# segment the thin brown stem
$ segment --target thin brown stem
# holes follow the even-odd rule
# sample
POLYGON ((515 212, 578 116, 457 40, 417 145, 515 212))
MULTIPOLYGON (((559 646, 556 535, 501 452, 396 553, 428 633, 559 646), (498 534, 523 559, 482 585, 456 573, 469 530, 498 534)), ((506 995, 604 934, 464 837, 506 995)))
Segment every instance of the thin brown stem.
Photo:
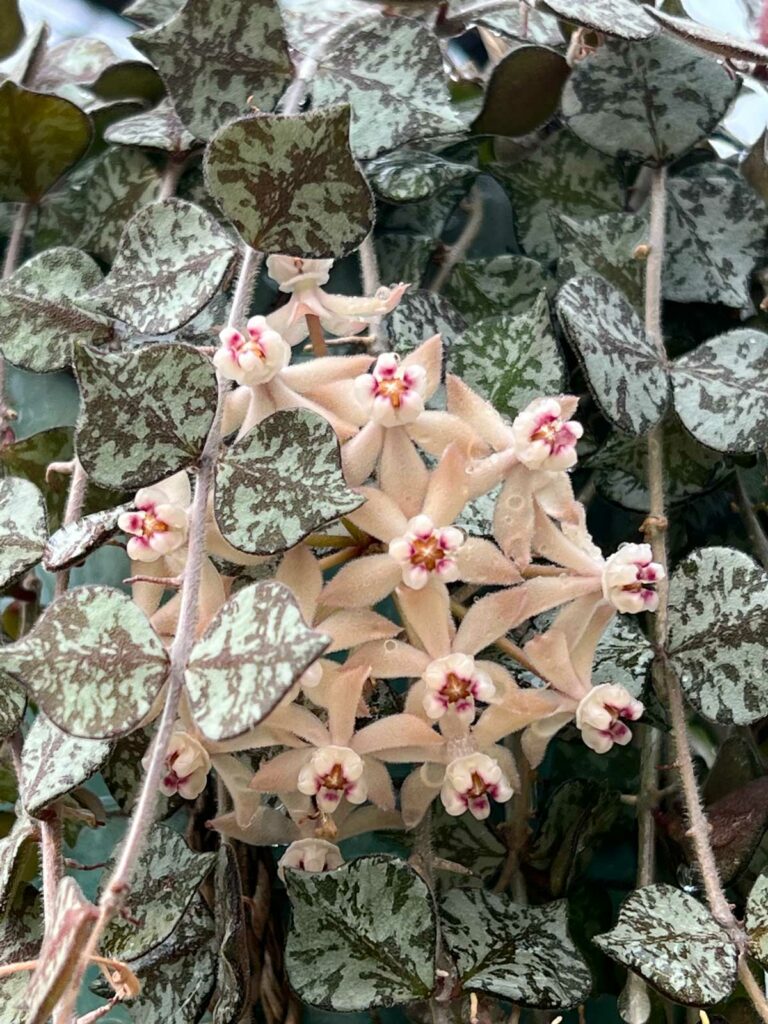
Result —
MULTIPOLYGON (((379 266, 372 233, 364 239, 359 249, 363 294, 370 296, 375 295, 382 285, 379 266)), ((383 326, 383 317, 372 318, 370 325, 370 330, 373 340, 369 347, 369 351, 373 354, 378 354, 385 351, 389 346, 387 331, 383 326)))
POLYGON ((313 314, 307 314, 305 318, 314 357, 320 357, 327 356, 329 353, 322 325, 318 316, 313 314))
POLYGON ((180 178, 186 162, 186 154, 183 155, 173 154, 168 157, 162 176, 158 200, 160 201, 171 198, 175 195, 180 178))
POLYGON ((41 820, 39 826, 40 830, 44 915, 46 931, 50 930, 54 922, 54 908, 59 884, 63 876, 62 840, 63 836, 62 823, 60 814, 54 805, 47 812, 45 818, 41 820))
POLYGON ((463 260, 480 231, 483 218, 483 207, 481 195, 477 186, 473 186, 465 202, 464 206, 467 213, 467 219, 460 235, 444 254, 441 265, 428 288, 429 292, 436 293, 443 288, 457 264, 463 260))
POLYGON ((754 1007, 763 1021, 768 1021, 768 1003, 764 988, 760 986, 754 976, 745 956, 743 955, 739 958, 738 971, 738 976, 746 992, 754 1007))

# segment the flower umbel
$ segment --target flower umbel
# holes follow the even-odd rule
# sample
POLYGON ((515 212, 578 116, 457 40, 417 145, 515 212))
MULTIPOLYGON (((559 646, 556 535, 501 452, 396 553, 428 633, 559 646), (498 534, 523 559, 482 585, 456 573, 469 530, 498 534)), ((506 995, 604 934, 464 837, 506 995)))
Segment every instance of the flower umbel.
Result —
POLYGON ((483 753, 474 753, 453 760, 447 767, 440 794, 442 802, 448 814, 455 816, 462 815, 467 809, 478 820, 486 818, 490 815, 490 799, 500 803, 505 802, 511 798, 513 790, 497 761, 483 753))
POLYGON ((465 537, 461 530, 450 526, 437 528, 429 516, 421 514, 408 521, 405 535, 394 539, 389 544, 389 555, 401 565, 403 582, 414 590, 423 589, 433 574, 444 583, 455 581, 459 576, 459 569, 454 555, 463 545, 465 537))
POLYGON ((603 575, 602 589, 604 598, 610 602, 618 611, 626 613, 638 613, 644 611, 656 611, 658 604, 658 596, 655 585, 666 576, 662 565, 653 561, 651 547, 647 544, 634 544, 628 543, 620 546, 618 550, 606 560, 603 575))
POLYGON ((187 513, 185 508, 170 501, 169 496, 161 487, 140 488, 135 497, 136 510, 121 514, 118 520, 119 529, 131 535, 127 545, 127 552, 132 561, 151 562, 180 548, 185 543, 187 526, 187 513))
POLYGON ((421 365, 401 366, 399 358, 395 353, 383 353, 377 360, 371 372, 357 377, 354 383, 355 397, 370 420, 385 427, 391 427, 413 423, 424 410, 424 399, 427 387, 427 372, 421 365))
POLYGON ((430 663, 423 674, 426 690, 423 699, 423 706, 426 713, 431 719, 439 719, 452 708, 460 719, 469 725, 474 718, 476 700, 487 702, 493 699, 496 693, 495 686, 487 674, 477 668, 473 657, 462 653, 453 653, 430 663))
POLYGON ((348 747, 327 746, 318 749, 313 753, 309 761, 299 772, 297 786, 299 792, 309 796, 314 796, 318 807, 323 812, 332 813, 339 805, 344 797, 352 803, 363 803, 367 797, 367 787, 363 778, 364 764, 360 756, 348 747))
POLYGON ((223 377, 250 386, 267 382, 288 365, 291 357, 291 348, 278 332, 269 327, 264 316, 254 316, 249 319, 246 327, 248 338, 235 328, 226 328, 220 332, 220 346, 214 355, 213 362, 223 377))
POLYGON ((581 732, 584 743, 597 753, 606 753, 614 744, 625 745, 631 741, 631 731, 623 722, 628 721, 635 721, 643 715, 644 705, 632 697, 624 687, 614 684, 601 684, 591 689, 578 705, 575 717, 576 726, 581 732))

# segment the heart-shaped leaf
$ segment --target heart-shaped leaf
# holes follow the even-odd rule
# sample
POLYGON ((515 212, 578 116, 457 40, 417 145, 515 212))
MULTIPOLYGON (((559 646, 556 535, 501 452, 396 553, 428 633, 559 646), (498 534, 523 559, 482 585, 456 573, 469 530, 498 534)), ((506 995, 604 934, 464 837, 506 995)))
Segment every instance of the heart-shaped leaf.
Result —
MULTIPOLYGON (((0 962, 3 966, 37 959, 42 939, 43 924, 42 897, 32 885, 26 887, 13 907, 13 913, 5 914, 0 922, 0 962)), ((26 1010, 25 999, 28 977, 25 972, 17 972, 10 975, 0 981, 0 1016, 7 1021, 24 1020, 26 1010)))
POLYGON ((563 901, 535 907, 517 905, 507 897, 479 889, 452 889, 440 901, 441 932, 447 947, 456 963, 461 987, 467 991, 484 991, 524 1006, 564 1009, 584 1001, 591 987, 590 971, 569 936, 567 929, 567 904, 563 901))
POLYGON ((122 355, 102 355, 79 345, 75 353, 75 364, 81 392, 82 408, 77 427, 76 446, 79 459, 93 481, 104 486, 123 490, 156 482, 192 464, 201 452, 213 419, 217 395, 215 375, 210 360, 193 347, 179 344, 158 344, 122 355))
POLYGON ((350 21, 345 33, 331 50, 324 54, 312 86, 313 100, 319 107, 344 102, 352 106, 352 151, 361 159, 371 158, 411 141, 462 132, 464 127, 458 115, 452 110, 438 41, 428 27, 416 20, 397 16, 372 15, 367 13, 363 17, 350 21))
POLYGON ((727 998, 735 987, 738 956, 736 947, 725 929, 717 923, 706 908, 692 896, 666 884, 654 884, 634 891, 623 903, 616 928, 593 939, 601 950, 639 974, 667 997, 687 1005, 708 1006, 727 998))
MULTIPOLYGON (((0 738, 5 739, 14 733, 18 728, 23 718, 26 707, 26 697, 23 691, 16 681, 6 673, 0 670, 0 738)), ((0 659, 3 657, 0 648, 0 659)))
POLYGON ((283 253, 301 257, 338 258, 355 249, 369 232, 373 222, 373 201, 371 192, 349 149, 349 106, 340 106, 295 117, 253 116, 230 122, 212 139, 205 156, 205 171, 210 191, 248 245, 263 251, 283 253))
POLYGON ((553 216, 553 227, 560 251, 557 267, 558 278, 562 284, 575 276, 599 276, 623 293, 636 310, 642 310, 644 298, 644 262, 636 257, 635 252, 638 246, 648 242, 648 225, 644 218, 635 214, 609 213, 587 220, 581 220, 568 216, 553 216))
POLYGON ((402 355, 414 349, 434 334, 439 333, 448 351, 454 342, 467 328, 467 323, 464 318, 442 294, 416 289, 409 289, 392 312, 386 318, 385 325, 389 338, 389 348, 402 355))
POLYGON ((75 736, 98 739, 121 735, 132 730, 149 711, 167 676, 168 658, 162 643, 137 605, 126 594, 101 586, 75 588, 58 599, 49 607, 30 632, 20 640, 0 650, 1 666, 17 678, 50 719, 61 729, 75 736))
POLYGON ((207 139, 229 120, 245 112, 250 106, 270 112, 292 77, 292 66, 283 32, 280 10, 275 0, 187 0, 182 9, 167 22, 152 30, 134 35, 130 40, 160 71, 181 118, 198 137, 207 139))
POLYGON ((668 653, 688 699, 705 717, 722 723, 744 725, 754 722, 768 714, 768 693, 764 684, 768 667, 768 575, 742 552, 721 547, 699 549, 678 566, 670 581, 668 653))
POLYGON ((402 203, 418 201, 452 185, 467 181, 476 175, 476 169, 470 165, 451 161, 442 156, 421 150, 402 149, 392 153, 386 154, 366 164, 366 176, 377 195, 391 203, 402 203))
POLYGON ((52 572, 60 571, 68 568, 80 561, 107 541, 118 531, 117 521, 120 515, 129 509, 130 505, 124 505, 94 513, 64 526, 51 535, 46 544, 43 556, 43 564, 46 569, 52 572))
MULTIPOLYGON (((47 509, 49 528, 55 529, 61 520, 66 500, 67 479, 52 477, 48 483, 45 478, 48 465, 52 462, 70 461, 74 455, 73 432, 70 427, 54 427, 34 434, 0 448, 0 466, 7 475, 24 478, 43 490, 47 509)), ((72 417, 76 414, 77 390, 71 377, 58 377, 59 384, 64 378, 66 399, 65 404, 71 407, 72 417)), ((34 392, 29 396, 30 380, 47 384, 52 378, 34 377, 30 376, 24 380, 23 386, 26 394, 36 402, 40 398, 34 392)), ((52 398, 51 389, 44 387, 40 392, 49 403, 48 411, 57 419, 60 412, 52 398)), ((11 403, 15 405, 13 389, 11 393, 11 403)), ((71 418, 65 414, 63 418, 71 418)))
POLYGON ((78 296, 98 286, 102 280, 102 273, 93 258, 76 249, 58 247, 42 252, 27 262, 0 286, 0 354, 15 365, 37 372, 59 370, 71 364, 73 342, 97 343, 109 337, 112 330, 106 319, 77 305, 78 296))
POLYGON ((35 203, 84 155, 90 144, 92 131, 89 117, 74 104, 60 97, 31 91, 8 79, 0 85, 0 202, 35 203))
POLYGON ((339 443, 331 425, 317 414, 303 410, 285 410, 269 416, 228 449, 216 467, 214 514, 224 537, 237 549, 254 554, 272 554, 291 548, 311 533, 360 507, 364 500, 346 485, 341 467, 339 443))
POLYGON ((686 427, 699 442, 717 451, 738 453, 762 450, 768 443, 768 335, 758 330, 738 329, 710 340, 679 359, 672 367, 675 409, 686 427))
POLYGON ((473 259, 464 261, 456 266, 443 289, 444 294, 462 315, 470 320, 507 314, 511 315, 523 313, 530 309, 548 282, 540 264, 534 260, 512 254, 504 254, 488 259, 473 259))
POLYGON ((577 277, 570 280, 558 293, 557 308, 568 338, 582 361, 591 390, 606 417, 623 431, 635 434, 645 434, 660 419, 667 405, 669 385, 667 375, 637 313, 624 296, 600 277, 577 277))
POLYGON ((222 607, 192 651, 186 673, 186 682, 192 715, 205 736, 214 741, 231 739, 245 732, 267 716, 311 663, 316 660, 329 645, 330 637, 311 631, 303 620, 298 604, 289 588, 275 582, 263 582, 242 588, 222 607))
POLYGON ((764 203, 738 172, 722 166, 717 174, 691 171, 688 176, 672 178, 668 184, 668 211, 663 280, 664 297, 674 301, 720 303, 738 308, 751 308, 749 280, 751 273, 765 256, 765 240, 768 229, 768 212, 764 203))
POLYGON ((209 213, 177 198, 148 205, 129 221, 121 238, 116 256, 107 277, 89 295, 92 304, 143 333, 167 334, 188 322, 214 297, 236 253, 232 241, 209 213))
POLYGON ((516 316, 501 316, 476 323, 448 348, 448 361, 451 370, 490 401, 500 412, 512 418, 533 399, 543 395, 561 393, 565 383, 565 364, 552 328, 546 294, 542 291, 532 309, 516 316))
POLYGON ((431 993, 435 980, 436 924, 432 898, 421 876, 401 860, 377 855, 361 857, 327 874, 291 870, 286 872, 286 883, 294 914, 286 945, 286 968, 291 986, 305 1003, 333 1011, 368 1011, 372 1008, 426 999, 431 993))
POLYGON ((185 127, 171 101, 166 98, 151 110, 141 112, 131 117, 121 119, 118 123, 110 126, 104 133, 105 140, 119 145, 130 146, 139 146, 177 155, 188 153, 196 146, 196 136, 185 127))
MULTIPOLYGON (((165 826, 155 824, 134 868, 132 886, 126 902, 127 914, 114 918, 105 933, 101 944, 108 955, 123 960, 133 960, 148 953, 169 937, 179 923, 202 882, 213 866, 216 854, 194 852, 180 834, 165 826)), ((107 871, 104 877, 109 878, 111 872, 107 871)))
POLYGON ((0 839, 0 914, 4 914, 9 903, 13 898, 20 882, 21 867, 27 854, 30 850, 34 841, 38 838, 36 824, 24 815, 20 815, 14 821, 9 833, 0 839))
POLYGON ((542 6, 558 17, 577 25, 599 32, 633 41, 646 39, 658 34, 659 28, 643 7, 638 5, 631 0, 544 0, 542 6))
POLYGON ((704 56, 689 46, 668 37, 660 36, 646 41, 630 43, 609 39, 592 55, 575 66, 564 91, 562 113, 570 129, 592 147, 609 155, 656 164, 666 164, 678 158, 713 130, 738 92, 739 83, 711 58, 704 56))
POLYGON ((39 712, 24 741, 22 756, 22 766, 19 790, 23 807, 28 814, 36 817, 47 806, 81 785, 100 769, 110 754, 110 742, 70 736, 59 729, 43 714, 39 712))
POLYGON ((10 477, 0 480, 0 589, 4 589, 16 581, 40 560, 47 538, 46 513, 42 495, 34 484, 19 478, 10 477))
POLYGON ((522 45, 512 50, 493 69, 485 91, 482 110, 472 124, 472 133, 511 137, 529 134, 552 118, 559 106, 562 90, 571 70, 564 57, 554 49, 530 45, 522 45))

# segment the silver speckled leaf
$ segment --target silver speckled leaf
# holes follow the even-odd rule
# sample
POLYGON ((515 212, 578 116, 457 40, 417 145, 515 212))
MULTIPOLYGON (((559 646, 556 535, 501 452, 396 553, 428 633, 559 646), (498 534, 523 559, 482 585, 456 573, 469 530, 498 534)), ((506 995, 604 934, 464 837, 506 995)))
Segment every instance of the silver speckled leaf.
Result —
MULTIPOLYGON (((107 955, 124 960, 132 960, 149 952, 169 937, 179 923, 202 882, 213 866, 216 854, 195 852, 188 845, 184 838, 171 828, 161 825, 154 825, 135 866, 132 885, 125 904, 129 917, 119 916, 113 919, 103 936, 102 947, 107 955)), ((109 879, 111 872, 107 870, 104 877, 109 879)))
POLYGON ((756 880, 750 892, 746 906, 745 926, 749 937, 749 953, 764 967, 768 966, 768 876, 762 874, 756 880))
POLYGON ((121 735, 132 730, 149 711, 167 676, 168 660, 164 647, 145 616, 127 595, 102 585, 74 588, 51 604, 31 631, 20 640, 0 650, 0 662, 3 668, 20 680, 30 695, 59 728, 75 736, 100 739, 121 735))
POLYGON ((637 973, 669 998, 687 1005, 708 1006, 727 998, 735 987, 738 953, 726 930, 714 920, 707 908, 692 896, 666 884, 654 884, 636 890, 622 904, 617 925, 610 931, 595 937, 594 942, 602 951, 637 973))
POLYGON ((645 262, 634 255, 636 247, 648 241, 648 226, 645 218, 635 214, 613 213, 586 220, 579 220, 565 215, 553 217, 553 226, 560 252, 557 267, 558 280, 563 283, 575 276, 599 275, 624 294, 636 309, 643 310, 644 292, 645 262))
POLYGON ((428 27, 410 18, 368 14, 350 22, 344 35, 330 52, 324 54, 312 87, 313 100, 319 107, 346 101, 352 105, 352 149, 356 156, 367 159, 415 140, 461 133, 464 129, 462 120, 452 109, 438 41, 428 27))
POLYGON ((170 333, 190 321, 211 300, 221 284, 236 252, 231 239, 208 212, 187 202, 172 198, 149 205, 134 216, 126 226, 111 268, 104 281, 89 293, 91 304, 143 333, 160 334, 170 333))
MULTIPOLYGON (((5 739, 15 732, 21 723, 26 709, 26 695, 17 682, 6 673, 0 670, 0 739, 5 739)), ((0 662, 2 659, 2 651, 0 647, 0 662)))
MULTIPOLYGON (((37 959, 42 938, 43 924, 42 897, 32 885, 26 887, 14 904, 13 913, 4 914, 0 922, 0 962, 4 965, 37 959)), ((0 1019, 13 1023, 25 1021, 25 996, 28 979, 26 972, 16 972, 0 980, 0 1019)))
POLYGON ((19 791, 23 807, 28 814, 35 816, 51 803, 81 785, 100 769, 109 755, 111 746, 107 741, 75 737, 63 732, 43 714, 39 712, 24 741, 22 757, 22 767, 19 791))
POLYGON ((102 281, 102 273, 93 258, 76 249, 58 247, 42 252, 27 262, 0 286, 0 354, 14 365, 37 372, 58 370, 70 365, 73 342, 96 343, 109 337, 112 331, 106 319, 77 306, 77 297, 97 286, 102 281))
POLYGON ((461 986, 466 991, 480 990, 507 999, 519 1005, 551 1009, 564 1009, 583 1002, 590 990, 592 981, 589 969, 570 938, 567 928, 567 903, 563 901, 533 907, 516 904, 507 897, 479 889, 453 889, 440 900, 441 935, 456 964, 461 986))
POLYGON ((364 500, 346 485, 341 467, 339 442, 330 424, 320 416, 306 410, 284 410, 269 416, 228 449, 216 466, 214 515, 225 539, 237 549, 252 554, 273 554, 293 547, 311 533, 360 507, 364 500))
POLYGON ((738 308, 751 308, 749 276, 766 254, 766 236, 768 232, 768 212, 765 204, 738 172, 723 167, 705 177, 703 173, 692 173, 686 177, 672 178, 668 184, 668 211, 663 280, 664 297, 673 301, 719 303, 738 308))
POLYGON ((558 257, 558 246, 553 226, 553 217, 565 215, 580 219, 623 210, 624 191, 620 183, 616 162, 588 146, 566 129, 552 134, 527 156, 508 165, 494 164, 491 170, 508 192, 514 211, 516 233, 526 255, 547 261, 558 257))
POLYGON ((604 683, 621 685, 635 697, 640 696, 654 654, 652 645, 633 620, 627 617, 616 616, 605 630, 598 643, 593 662, 592 685, 596 686, 604 683))
POLYGON ((768 444, 768 333, 751 329, 737 329, 708 341, 675 362, 672 367, 675 409, 686 427, 699 442, 716 451, 741 453, 760 451, 768 444))
POLYGON ((599 151, 628 159, 664 164, 678 158, 713 130, 739 91, 739 82, 714 60, 685 44, 663 35, 646 41, 630 43, 609 39, 592 55, 575 66, 564 92, 562 110, 566 123, 579 137, 599 151))
POLYGON ((173 344, 153 345, 128 354, 102 355, 79 345, 75 353, 75 364, 81 393, 82 407, 77 426, 76 443, 78 457, 92 480, 103 486, 125 489, 153 483, 191 465, 201 452, 213 419, 217 395, 215 376, 211 361, 192 346, 173 344))
POLYGON ((286 945, 286 968, 290 983, 304 1003, 332 1011, 369 1011, 372 1007, 387 1006, 428 998, 435 982, 436 924, 433 904, 427 886, 421 876, 402 860, 377 855, 361 857, 331 872, 317 874, 294 870, 286 871, 286 883, 293 910, 293 918, 286 945))
POLYGON ((36 824, 24 815, 19 815, 14 821, 7 835, 0 839, 0 914, 4 913, 9 902, 14 895, 20 880, 17 872, 30 848, 30 844, 36 839, 36 824))
POLYGON ((47 570, 54 572, 69 568, 83 559, 110 539, 118 531, 117 522, 120 515, 130 509, 131 505, 123 505, 97 512, 63 526, 49 537, 43 553, 43 565, 47 570))
POLYGON ((0 589, 4 589, 22 576, 40 560, 47 537, 46 514, 44 500, 38 488, 29 481, 14 477, 0 478, 0 589))
POLYGON ((696 551, 678 566, 670 580, 668 654, 689 701, 708 719, 729 724, 747 725, 768 714, 768 690, 765 685, 768 667, 768 575, 743 552, 723 547, 709 547, 696 551))
POLYGON ((330 640, 326 635, 312 631, 303 620, 298 604, 289 588, 275 581, 252 584, 240 590, 224 604, 192 650, 185 675, 191 711, 195 721, 206 737, 215 741, 230 739, 242 734, 265 718, 286 694, 296 680, 328 647, 330 640))
POLYGON ((444 296, 424 290, 409 289, 395 308, 386 318, 384 323, 389 339, 390 349, 402 355, 414 349, 434 334, 440 333, 444 346, 448 349, 467 328, 467 322, 444 296))
POLYGON ((513 417, 533 399, 544 395, 560 393, 565 385, 565 364, 552 328, 546 294, 542 291, 531 310, 516 316, 502 316, 478 322, 469 328, 450 348, 448 354, 449 369, 489 400, 502 414, 513 417))
POLYGON ((66 99, 29 90, 8 79, 0 85, 0 202, 35 203, 85 154, 90 144, 92 133, 90 118, 78 107, 66 99))
POLYGON ((355 249, 370 231, 374 217, 372 193, 349 149, 349 106, 337 106, 330 110, 315 111, 294 117, 272 116, 249 116, 229 123, 211 141, 205 155, 205 172, 210 192, 246 242, 256 249, 302 257, 338 258, 355 249))
POLYGON ((154 108, 123 119, 108 128, 104 134, 105 140, 119 145, 130 146, 138 146, 175 154, 186 154, 196 146, 196 136, 187 129, 179 117, 170 99, 165 98, 154 108))
POLYGON ((464 261, 455 267, 443 289, 445 295, 462 315, 470 320, 505 314, 512 315, 525 312, 532 306, 547 283, 547 278, 540 264, 533 259, 509 254, 504 254, 488 259, 473 259, 464 261))
POLYGON ((568 338, 582 361, 590 387, 605 416, 623 431, 634 434, 645 434, 660 419, 667 405, 669 384, 666 372, 660 364, 654 346, 646 336, 642 321, 623 294, 598 277, 577 277, 570 280, 558 293, 557 310, 568 338))
POLYGON ((573 24, 628 40, 634 41, 649 38, 658 34, 659 26, 640 5, 630 0, 544 0, 543 7, 559 17, 573 24))
POLYGON ((164 25, 132 36, 131 41, 160 71, 181 118, 198 137, 207 139, 228 121, 252 108, 270 111, 291 80, 293 70, 284 36, 279 6, 272 0, 187 0, 182 9, 164 25))
POLYGON ((477 174, 477 170, 470 165, 451 161, 445 157, 425 151, 405 148, 379 157, 367 163, 365 167, 366 176, 377 195, 391 203, 403 203, 422 200, 443 189, 469 180, 477 174))

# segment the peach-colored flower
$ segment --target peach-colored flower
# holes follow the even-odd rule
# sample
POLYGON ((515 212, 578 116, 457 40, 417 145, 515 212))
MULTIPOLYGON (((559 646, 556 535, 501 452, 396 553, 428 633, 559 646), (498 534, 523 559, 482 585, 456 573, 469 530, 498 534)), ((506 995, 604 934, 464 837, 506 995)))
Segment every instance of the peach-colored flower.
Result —
POLYGON ((403 583, 415 590, 421 590, 433 576, 446 584, 459 578, 460 573, 456 557, 465 540, 464 532, 454 527, 436 527, 429 515, 421 514, 408 521, 404 535, 393 539, 389 542, 388 553, 401 567, 403 583))
POLYGON ((187 528, 187 509, 190 499, 189 485, 186 474, 178 474, 163 484, 140 489, 134 499, 135 510, 121 514, 118 520, 118 528, 131 535, 127 545, 127 553, 134 562, 152 562, 179 549, 185 544, 187 528))
POLYGON ((451 709, 463 722, 470 723, 474 720, 477 700, 488 704, 496 695, 496 689, 490 675, 480 669, 472 656, 460 653, 454 653, 430 662, 423 674, 425 692, 422 701, 425 712, 430 719, 438 720, 451 709))
POLYGON ((491 811, 490 800, 501 803, 505 802, 511 798, 514 791, 497 760, 483 753, 477 752, 454 759, 447 765, 440 793, 442 802, 449 815, 458 816, 468 810, 476 819, 481 820, 488 817, 491 811))
POLYGON ((226 379, 233 380, 242 385, 252 386, 268 382, 287 366, 291 357, 291 348, 276 331, 268 326, 263 316, 254 316, 249 319, 246 327, 248 338, 235 328, 227 327, 220 332, 220 345, 213 357, 213 362, 220 374, 226 379))
POLYGON ((308 337, 306 315, 316 315, 327 331, 338 336, 355 335, 364 328, 370 319, 380 317, 392 311, 399 302, 409 285, 403 284, 380 288, 373 297, 357 297, 330 294, 320 287, 328 282, 333 260, 311 260, 282 255, 273 255, 267 258, 267 272, 278 284, 280 291, 291 295, 288 302, 266 318, 270 327, 278 331, 292 347, 308 337))
POLYGON ((366 781, 363 777, 365 766, 361 757, 350 748, 333 745, 328 745, 315 750, 298 773, 297 788, 299 792, 314 798, 319 809, 327 813, 332 813, 344 798, 355 805, 365 802, 368 793, 366 781))
POLYGON ((362 409, 372 421, 387 428, 414 422, 424 412, 424 396, 427 384, 427 371, 420 365, 401 366, 398 355, 390 352, 380 355, 370 373, 359 376, 354 383, 355 396, 362 409))
POLYGON ((641 717, 644 710, 643 704, 631 696, 624 687, 616 684, 602 684, 592 688, 581 700, 576 710, 575 717, 576 726, 580 730, 585 744, 598 753, 606 753, 614 744, 625 745, 631 741, 631 731, 623 722, 636 720, 641 717))
POLYGON ((650 544, 632 544, 628 543, 620 546, 618 550, 606 560, 603 572, 603 595, 618 611, 626 613, 638 613, 644 611, 656 611, 658 604, 657 583, 665 578, 665 571, 662 565, 653 561, 650 544))
MULTIPOLYGON (((564 402, 554 398, 541 398, 533 401, 515 418, 511 426, 516 454, 519 461, 531 469, 540 470, 560 471, 572 467, 577 461, 576 445, 583 432, 582 425, 575 421, 564 419, 564 402)), ((568 400, 567 408, 573 404, 568 400)))

